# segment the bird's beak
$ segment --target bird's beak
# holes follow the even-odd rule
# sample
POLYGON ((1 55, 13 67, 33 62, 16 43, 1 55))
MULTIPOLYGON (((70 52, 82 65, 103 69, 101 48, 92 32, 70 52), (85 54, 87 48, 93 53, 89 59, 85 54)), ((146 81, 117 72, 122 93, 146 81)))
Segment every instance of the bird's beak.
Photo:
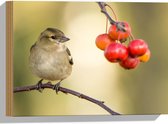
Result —
POLYGON ((61 42, 65 42, 69 40, 70 40, 70 39, 64 36, 61 38, 61 42))

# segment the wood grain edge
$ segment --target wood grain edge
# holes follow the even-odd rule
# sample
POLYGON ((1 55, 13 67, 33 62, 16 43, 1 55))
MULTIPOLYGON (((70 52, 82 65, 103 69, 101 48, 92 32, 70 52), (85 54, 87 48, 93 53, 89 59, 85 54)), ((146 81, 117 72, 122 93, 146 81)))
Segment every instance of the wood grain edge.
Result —
POLYGON ((12 116, 13 110, 13 2, 11 1, 7 1, 6 4, 6 116, 12 116))

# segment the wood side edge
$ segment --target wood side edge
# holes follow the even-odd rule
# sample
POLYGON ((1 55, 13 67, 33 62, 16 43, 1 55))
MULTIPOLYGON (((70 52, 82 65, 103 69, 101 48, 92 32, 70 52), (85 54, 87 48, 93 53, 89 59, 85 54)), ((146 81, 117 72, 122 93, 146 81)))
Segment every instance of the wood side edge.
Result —
POLYGON ((7 1, 6 4, 6 116, 12 116, 13 110, 13 2, 11 1, 7 1))

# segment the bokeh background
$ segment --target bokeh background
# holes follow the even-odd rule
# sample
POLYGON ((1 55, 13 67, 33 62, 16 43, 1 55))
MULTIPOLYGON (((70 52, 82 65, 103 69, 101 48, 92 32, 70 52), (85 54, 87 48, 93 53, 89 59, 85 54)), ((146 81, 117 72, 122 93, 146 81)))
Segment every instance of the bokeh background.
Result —
MULTIPOLYGON (((98 4, 93 2, 14 2, 14 53, 14 87, 19 86, 32 85, 38 82, 39 78, 32 74, 29 68, 28 64, 29 50, 31 46, 37 39, 40 33, 48 27, 55 27, 61 30, 71 39, 67 44, 73 56, 74 62, 73 70, 71 76, 64 80, 62 84, 63 87, 69 88, 105 102, 106 105, 117 112, 124 114, 151 114, 168 113, 168 56, 167 57, 168 50, 168 3, 108 3, 115 11, 119 20, 129 22, 132 28, 132 32, 136 38, 144 39, 149 45, 152 55, 149 62, 140 64, 138 68, 133 70, 125 70, 117 64, 110 63, 103 57, 103 52, 96 48, 95 41, 96 36, 105 32, 106 18, 100 11, 98 4)), ((107 115, 108 113, 97 105, 71 95, 67 95, 59 92, 58 96, 54 91, 45 89, 42 93, 36 91, 17 93, 14 94, 14 116, 64 115, 107 115)), ((113 16, 110 10, 108 11, 113 18, 113 16)))

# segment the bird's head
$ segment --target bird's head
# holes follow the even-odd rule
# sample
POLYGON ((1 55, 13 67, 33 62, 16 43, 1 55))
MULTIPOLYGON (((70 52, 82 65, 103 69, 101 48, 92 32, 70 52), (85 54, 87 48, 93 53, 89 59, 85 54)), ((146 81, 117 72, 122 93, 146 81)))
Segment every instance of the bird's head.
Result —
POLYGON ((42 32, 39 38, 40 41, 42 42, 55 43, 60 44, 58 43, 63 43, 69 40, 71 40, 65 36, 63 32, 58 29, 54 28, 48 28, 42 32))

